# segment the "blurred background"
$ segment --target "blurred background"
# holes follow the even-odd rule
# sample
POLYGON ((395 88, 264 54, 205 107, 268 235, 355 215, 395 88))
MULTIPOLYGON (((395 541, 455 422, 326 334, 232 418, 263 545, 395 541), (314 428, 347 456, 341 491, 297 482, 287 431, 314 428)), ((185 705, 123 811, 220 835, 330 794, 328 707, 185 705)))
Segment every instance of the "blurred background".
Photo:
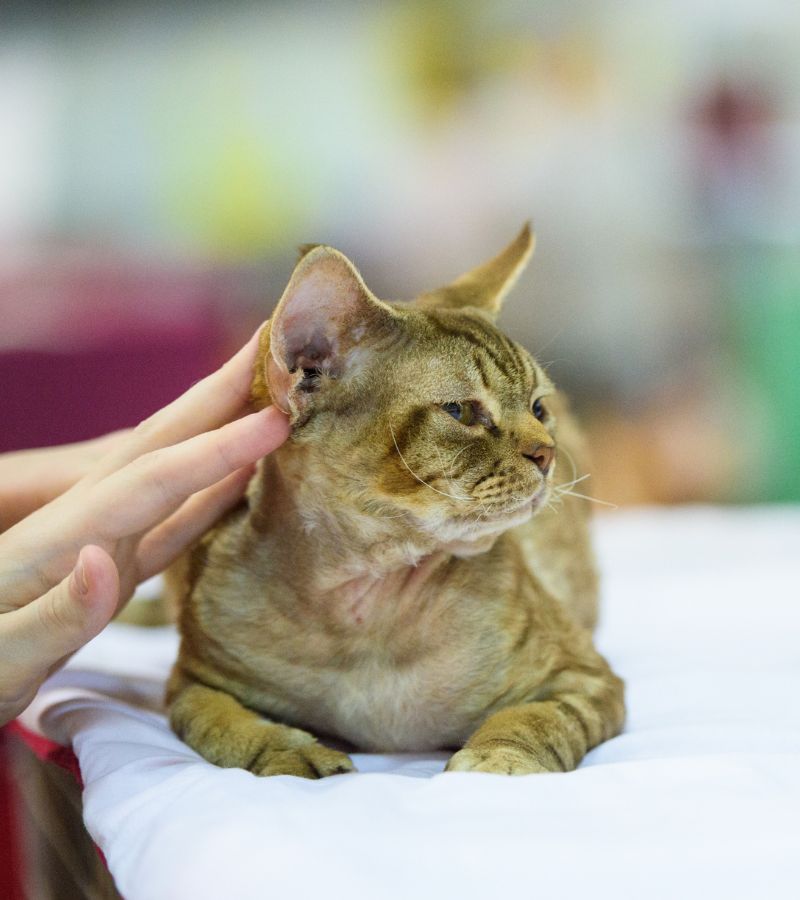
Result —
POLYGON ((611 503, 799 500, 800 490, 800 5, 790 0, 655 0, 621 3, 608 0, 399 0, 374 4, 352 0, 201 3, 6 3, 0 13, 0 450, 80 439, 137 421, 214 367, 269 314, 291 272, 300 242, 328 242, 350 255, 378 296, 401 299, 443 283, 501 249, 530 217, 539 235, 536 256, 503 313, 503 326, 545 362, 555 380, 570 392, 590 432, 596 461, 586 492, 611 503))
MULTIPOLYGON (((448 281, 501 249, 530 217, 538 233, 537 255, 502 313, 501 325, 534 352, 572 397, 589 431, 595 462, 581 490, 611 504, 800 501, 800 4, 793 0, 312 0, 155 2, 4 0, 0 6, 0 451, 77 440, 136 423, 215 367, 268 316, 289 277, 301 242, 331 243, 353 259, 378 297, 400 300, 448 281)), ((29 808, 51 810, 18 823, 35 897, 118 897, 80 822, 80 800, 71 782, 53 766, 37 769, 20 753, 13 775, 0 768, 0 847, 14 846, 14 810, 5 799, 20 786, 29 808)), ((12 858, 0 866, 0 895, 21 898, 12 858)))

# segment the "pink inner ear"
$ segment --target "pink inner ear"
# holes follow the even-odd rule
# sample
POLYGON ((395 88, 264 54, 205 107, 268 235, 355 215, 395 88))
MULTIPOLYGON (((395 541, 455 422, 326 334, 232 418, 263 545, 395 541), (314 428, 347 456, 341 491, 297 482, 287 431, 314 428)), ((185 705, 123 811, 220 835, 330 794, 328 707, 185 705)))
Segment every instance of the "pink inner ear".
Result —
POLYGON ((290 372, 300 368, 319 368, 336 375, 341 353, 340 331, 345 325, 345 321, 358 315, 358 308, 365 300, 355 275, 342 260, 332 257, 324 257, 315 261, 310 260, 304 272, 302 264, 289 286, 272 327, 273 351, 279 364, 283 364, 290 372))
POLYGON ((337 336, 326 333, 324 326, 317 318, 310 319, 301 315, 289 314, 283 324, 283 334, 284 344, 283 349, 284 361, 290 373, 299 368, 330 368, 338 350, 337 336))

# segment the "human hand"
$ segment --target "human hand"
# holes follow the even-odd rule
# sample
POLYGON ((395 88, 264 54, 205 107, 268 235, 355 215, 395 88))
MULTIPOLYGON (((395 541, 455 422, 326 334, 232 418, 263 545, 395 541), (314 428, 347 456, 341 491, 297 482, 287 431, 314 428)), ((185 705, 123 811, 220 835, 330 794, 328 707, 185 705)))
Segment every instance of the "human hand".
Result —
POLYGON ((289 435, 288 418, 274 407, 237 417, 246 411, 258 336, 254 338, 224 366, 118 440, 74 486, 0 535, 0 724, 16 716, 28 705, 42 681, 78 648, 99 633, 140 582, 166 567, 201 535, 240 497, 251 475, 253 463, 279 446, 289 435))
POLYGON ((0 454, 0 534, 42 506, 59 496, 90 472, 93 465, 128 437, 130 430, 121 430, 90 440, 64 445, 11 452, 0 454))

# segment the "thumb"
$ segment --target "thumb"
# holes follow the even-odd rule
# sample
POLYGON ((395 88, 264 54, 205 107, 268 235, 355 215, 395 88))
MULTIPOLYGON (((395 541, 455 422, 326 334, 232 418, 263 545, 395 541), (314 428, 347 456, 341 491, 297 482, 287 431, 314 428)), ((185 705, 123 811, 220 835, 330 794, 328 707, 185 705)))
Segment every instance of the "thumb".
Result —
POLYGON ((115 563, 106 551, 97 546, 89 545, 82 549, 72 573, 45 594, 24 607, 6 615, 3 630, 10 639, 9 645, 20 672, 33 678, 39 671, 44 678, 50 667, 88 642, 102 630, 115 613, 119 597, 119 574, 115 563))

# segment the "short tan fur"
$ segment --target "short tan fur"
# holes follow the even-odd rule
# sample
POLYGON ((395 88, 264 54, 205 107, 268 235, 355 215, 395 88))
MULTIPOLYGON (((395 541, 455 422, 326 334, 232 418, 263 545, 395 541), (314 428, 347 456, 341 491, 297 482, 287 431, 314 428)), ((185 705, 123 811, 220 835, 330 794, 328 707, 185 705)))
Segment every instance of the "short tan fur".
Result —
POLYGON ((570 770, 594 746, 620 732, 624 719, 623 684, 593 647, 591 631, 596 619, 596 577, 588 533, 587 501, 564 492, 584 468, 585 451, 565 401, 532 356, 497 329, 493 318, 534 249, 528 225, 502 253, 450 284, 407 303, 386 303, 373 296, 350 261, 329 246, 306 247, 262 339, 252 387, 255 405, 275 403, 290 415, 293 427, 290 441, 261 463, 243 502, 211 530, 169 578, 181 605, 181 651, 168 687, 171 723, 177 733, 209 761, 266 775, 326 776, 352 769, 348 755, 317 740, 327 735, 366 751, 455 750, 447 769, 515 774, 570 770))

